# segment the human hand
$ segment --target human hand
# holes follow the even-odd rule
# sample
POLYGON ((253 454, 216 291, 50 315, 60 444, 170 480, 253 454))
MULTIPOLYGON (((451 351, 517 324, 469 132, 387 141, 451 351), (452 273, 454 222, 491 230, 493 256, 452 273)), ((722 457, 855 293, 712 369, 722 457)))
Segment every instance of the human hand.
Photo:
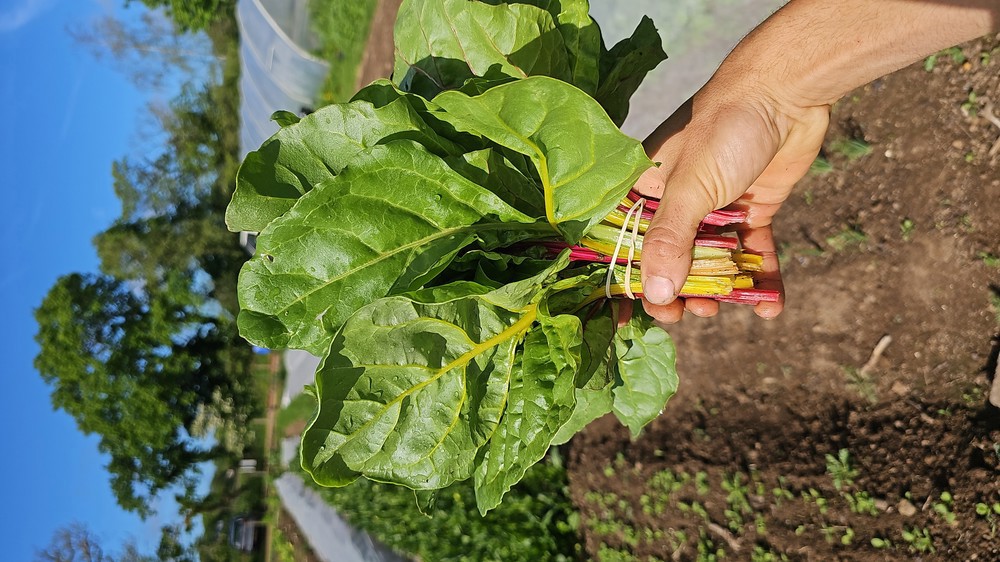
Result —
POLYGON ((805 175, 819 151, 829 122, 829 105, 800 107, 776 94, 758 87, 750 76, 721 73, 710 82, 655 131, 644 143, 649 156, 661 166, 648 170, 635 185, 638 192, 660 197, 662 202, 644 237, 642 265, 643 307, 660 323, 673 323, 681 319, 685 309, 701 318, 717 314, 719 302, 702 298, 675 299, 691 267, 691 253, 699 222, 711 211, 724 207, 747 211, 747 223, 739 225, 738 234, 745 249, 763 256, 763 271, 756 276, 757 287, 782 292, 779 302, 761 302, 753 309, 760 317, 771 318, 781 313, 785 297, 770 223, 796 182, 805 175))
MULTIPOLYGON (((643 242, 642 277, 645 310, 661 323, 677 322, 686 309, 702 317, 716 314, 718 303, 705 299, 675 299, 691 266, 691 250, 699 221, 711 211, 729 205, 750 213, 741 236, 744 248, 764 255, 764 272, 759 278, 761 288, 783 291, 771 228, 771 219, 817 155, 828 125, 830 105, 850 90, 951 45, 1000 30, 1000 4, 995 0, 939 0, 935 2, 913 2, 909 0, 791 0, 741 41, 710 80, 694 97, 655 131, 645 142, 648 155, 661 166, 648 171, 635 186, 638 190, 663 199, 643 242)), ((783 302, 759 303, 754 310, 762 317, 774 317, 782 311, 783 302)))

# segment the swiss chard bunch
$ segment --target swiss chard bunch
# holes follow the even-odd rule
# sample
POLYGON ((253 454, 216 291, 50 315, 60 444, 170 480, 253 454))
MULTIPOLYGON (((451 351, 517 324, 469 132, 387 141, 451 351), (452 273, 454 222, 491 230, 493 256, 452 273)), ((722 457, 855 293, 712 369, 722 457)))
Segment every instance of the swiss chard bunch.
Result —
MULTIPOLYGON (((241 335, 255 344, 272 348, 299 348, 324 357, 316 374, 317 413, 303 436, 301 464, 322 485, 343 486, 361 476, 411 487, 419 496, 473 477, 480 511, 487 512, 553 444, 563 443, 592 420, 611 411, 635 433, 657 416, 678 385, 670 336, 640 312, 617 328, 614 296, 632 293, 634 273, 604 262, 637 261, 643 215, 630 208, 630 187, 651 164, 639 143, 620 132, 630 97, 646 73, 665 58, 653 23, 644 17, 632 36, 607 49, 586 0, 534 1, 405 0, 397 17, 394 81, 374 81, 347 103, 325 107, 302 119, 284 112, 274 115, 283 128, 243 161, 226 219, 231 230, 259 232, 256 254, 243 267, 239 281, 241 335), (636 219, 628 243, 633 259, 605 247, 620 241, 622 202, 636 219)), ((721 298, 743 289, 752 260, 726 244, 721 250, 736 267, 711 273, 731 285, 721 298)))

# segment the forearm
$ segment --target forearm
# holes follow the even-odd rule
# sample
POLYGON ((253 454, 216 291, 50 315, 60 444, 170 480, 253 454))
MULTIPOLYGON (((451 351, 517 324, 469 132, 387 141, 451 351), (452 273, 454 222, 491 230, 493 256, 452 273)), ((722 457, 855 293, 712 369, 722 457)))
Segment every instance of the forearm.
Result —
POLYGON ((720 69, 719 74, 746 73, 784 101, 804 107, 831 104, 851 90, 945 48, 1000 29, 1000 0, 791 0, 788 4, 763 23, 740 43, 720 69))

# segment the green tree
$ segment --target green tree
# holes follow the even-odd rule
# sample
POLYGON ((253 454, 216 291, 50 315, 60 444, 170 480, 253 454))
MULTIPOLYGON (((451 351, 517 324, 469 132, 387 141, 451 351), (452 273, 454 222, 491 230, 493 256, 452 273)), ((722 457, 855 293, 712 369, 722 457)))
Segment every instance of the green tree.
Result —
POLYGON ((141 286, 106 276, 72 274, 59 278, 35 313, 40 328, 36 338, 41 347, 34 364, 45 381, 52 386, 51 403, 72 415, 83 433, 100 435, 99 450, 111 456, 108 466, 112 488, 120 505, 143 516, 150 515, 150 500, 164 489, 179 484, 198 469, 198 464, 224 453, 223 446, 207 447, 194 438, 208 436, 215 427, 205 423, 213 411, 235 403, 245 420, 254 404, 250 393, 225 368, 221 356, 231 344, 212 318, 186 299, 190 294, 169 285, 184 285, 183 277, 166 276, 164 286, 141 286))
POLYGON ((211 25, 220 15, 232 10, 235 5, 235 0, 141 0, 143 4, 154 9, 160 8, 169 16, 182 31, 196 31, 205 29, 211 25))
POLYGON ((157 550, 157 559, 162 562, 197 562, 197 557, 189 546, 185 545, 182 539, 182 531, 180 527, 175 525, 168 525, 161 528, 161 538, 157 550))
POLYGON ((108 15, 69 27, 68 32, 75 41, 85 47, 99 60, 107 58, 141 90, 162 90, 170 84, 172 78, 203 72, 218 61, 205 34, 183 33, 175 22, 155 12, 145 11, 136 18, 125 20, 108 15))
POLYGON ((157 118, 166 146, 156 157, 126 157, 111 165, 114 189, 122 203, 122 215, 110 228, 95 238, 103 273, 125 279, 136 279, 148 284, 158 283, 165 272, 184 272, 193 287, 202 288, 205 298, 217 301, 224 309, 234 314, 238 307, 235 291, 237 273, 246 257, 235 236, 228 232, 224 223, 224 209, 230 197, 235 167, 235 150, 230 136, 219 132, 236 128, 215 109, 222 94, 215 86, 185 88, 157 118), (198 282, 206 276, 212 279, 212 283, 198 282))

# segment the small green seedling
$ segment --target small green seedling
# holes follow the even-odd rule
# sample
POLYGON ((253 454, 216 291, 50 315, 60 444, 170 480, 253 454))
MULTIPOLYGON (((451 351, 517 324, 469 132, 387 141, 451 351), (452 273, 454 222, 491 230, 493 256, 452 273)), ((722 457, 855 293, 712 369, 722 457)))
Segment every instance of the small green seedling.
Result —
POLYGON ((912 234, 915 228, 915 224, 913 220, 909 218, 904 218, 900 224, 901 233, 904 241, 909 241, 912 234))
POLYGON ((842 251, 851 247, 857 246, 867 241, 867 236, 859 227, 848 225, 844 225, 839 233, 830 236, 826 238, 826 243, 837 251, 842 251))
POLYGON ((893 545, 890 539, 878 537, 873 537, 870 542, 873 547, 880 550, 884 549, 888 550, 893 548, 893 545))
POLYGON ((696 490, 699 495, 707 495, 710 491, 710 486, 707 473, 703 471, 700 471, 695 474, 695 482, 696 490))
POLYGON ((902 538, 909 546, 910 552, 927 553, 934 553, 935 549, 932 538, 928 529, 924 528, 914 528, 902 531, 902 538))
POLYGON ((997 528, 1000 521, 1000 502, 996 502, 991 505, 983 502, 978 502, 975 507, 976 514, 987 521, 991 529, 991 536, 996 535, 997 528))
POLYGON ((827 159, 822 156, 817 156, 816 158, 810 166, 809 171, 810 175, 821 176, 827 174, 833 171, 834 169, 827 159))
POLYGON ((861 139, 840 139, 835 141, 831 145, 831 149, 845 157, 849 161, 854 161, 867 155, 871 154, 873 150, 870 144, 861 139))
POLYGON ((859 514, 866 514, 874 517, 878 515, 879 511, 873 498, 867 492, 862 491, 855 493, 843 493, 842 495, 848 503, 852 512, 859 514))
POLYGON ((852 527, 847 527, 844 533, 841 537, 840 541, 842 545, 847 546, 851 545, 855 537, 855 532, 852 527))
POLYGON ((990 252, 981 251, 977 254, 979 258, 987 267, 996 268, 1000 268, 1000 257, 990 252))
POLYGON ((956 515, 952 509, 953 503, 953 498, 949 491, 943 491, 939 497, 939 501, 933 504, 933 511, 943 518, 946 523, 953 526, 956 522, 956 515))
POLYGON ((964 114, 970 117, 974 117, 978 115, 978 111, 979 103, 978 96, 974 90, 970 90, 967 99, 960 106, 963 113, 964 114))
POLYGON ((814 488, 810 488, 807 492, 803 491, 801 495, 803 499, 806 503, 815 503, 818 509, 821 514, 826 514, 828 510, 828 502, 825 497, 822 496, 819 491, 814 488))
POLYGON ((779 476, 778 481, 778 486, 772 489, 772 493, 775 498, 777 507, 780 506, 785 499, 790 501, 794 499, 794 495, 787 487, 787 479, 783 476, 779 476))
POLYGON ((757 544, 751 554, 751 562, 781 562, 789 560, 788 556, 784 554, 777 554, 757 544))
POLYGON ((852 486, 856 477, 858 476, 858 471, 851 466, 850 454, 847 449, 840 449, 836 457, 830 454, 826 454, 826 459, 827 473, 832 477, 834 486, 837 490, 841 490, 842 488, 852 486))
POLYGON ((941 51, 942 55, 950 56, 953 62, 960 65, 966 62, 967 59, 964 53, 960 47, 955 46, 941 51))

